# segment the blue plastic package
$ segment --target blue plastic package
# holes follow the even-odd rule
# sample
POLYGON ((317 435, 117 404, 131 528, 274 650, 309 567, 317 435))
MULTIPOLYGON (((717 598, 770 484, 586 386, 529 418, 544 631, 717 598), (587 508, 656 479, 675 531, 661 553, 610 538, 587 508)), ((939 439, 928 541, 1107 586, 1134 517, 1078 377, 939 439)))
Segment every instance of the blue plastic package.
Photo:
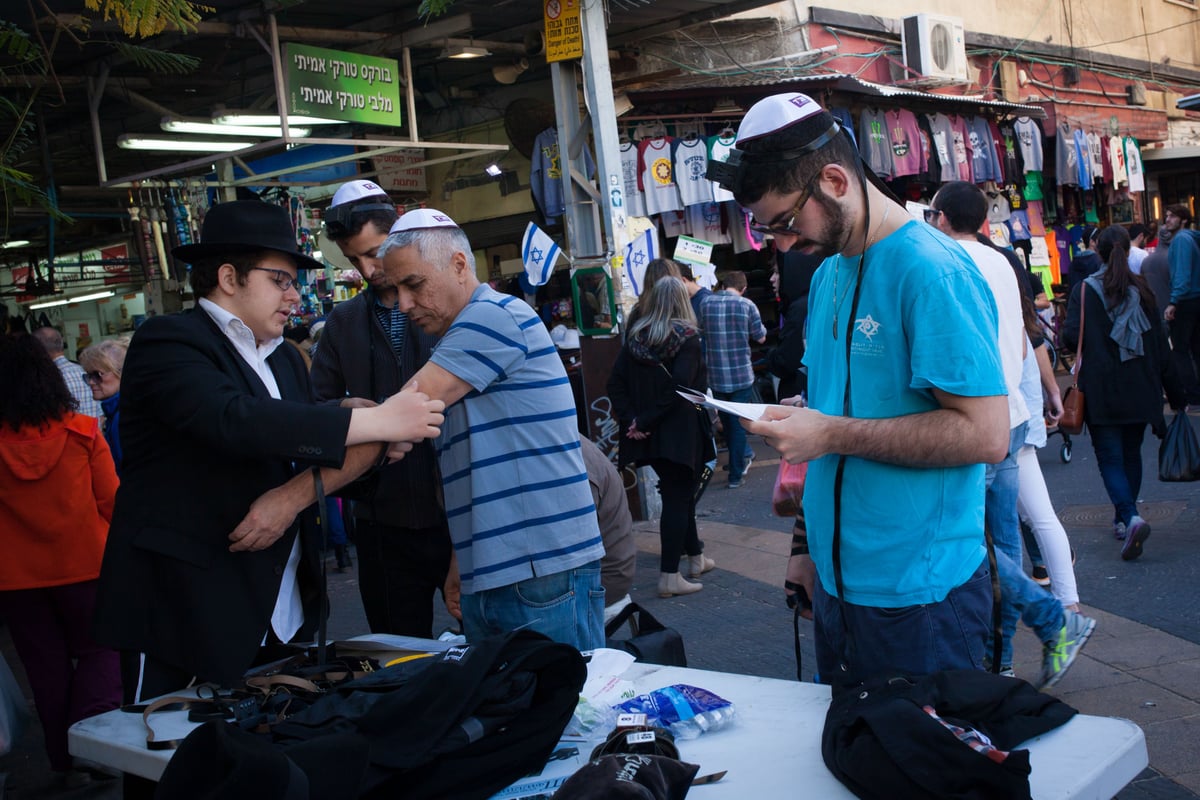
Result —
POLYGON ((646 715, 648 724, 669 729, 677 739, 692 739, 707 731, 719 729, 734 719, 735 709, 732 703, 706 690, 688 685, 676 684, 635 697, 614 707, 621 713, 640 713, 646 715))

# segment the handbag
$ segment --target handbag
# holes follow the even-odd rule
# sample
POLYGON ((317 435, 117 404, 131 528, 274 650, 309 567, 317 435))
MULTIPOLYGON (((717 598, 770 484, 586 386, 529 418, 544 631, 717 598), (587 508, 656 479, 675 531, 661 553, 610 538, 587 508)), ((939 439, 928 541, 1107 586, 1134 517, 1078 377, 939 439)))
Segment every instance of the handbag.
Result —
POLYGON ((1187 482, 1200 480, 1200 443, 1187 415, 1181 411, 1176 413, 1160 445, 1159 454, 1159 480, 1165 482, 1187 482))
POLYGON ((773 489, 772 502, 773 513, 777 516, 784 517, 794 517, 801 504, 807 471, 807 461, 793 464, 781 458, 773 489))
POLYGON ((682 637, 676 630, 666 627, 647 611, 632 601, 626 606, 605 626, 606 644, 608 648, 627 652, 635 656, 637 661, 668 666, 686 667, 687 663, 682 637), (611 639, 627 621, 630 625, 632 636, 626 639, 611 639))
POLYGON ((1073 383, 1067 389, 1062 398, 1063 412, 1058 422, 1058 428, 1065 433, 1072 435, 1079 435, 1083 430, 1085 418, 1085 401, 1084 394, 1077 384, 1082 364, 1082 350, 1084 338, 1086 303, 1086 284, 1080 284, 1080 300, 1081 320, 1074 369, 1073 383))

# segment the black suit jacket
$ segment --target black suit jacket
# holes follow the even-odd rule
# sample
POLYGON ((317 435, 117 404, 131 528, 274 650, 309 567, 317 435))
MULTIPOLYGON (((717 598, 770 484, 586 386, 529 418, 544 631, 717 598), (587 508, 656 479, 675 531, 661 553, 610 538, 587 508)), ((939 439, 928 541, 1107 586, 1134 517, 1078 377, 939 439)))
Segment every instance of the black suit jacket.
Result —
MULTIPOLYGON (((201 678, 232 686, 251 664, 268 627, 289 552, 301 526, 296 524, 268 550, 232 554, 228 537, 260 494, 282 484, 307 465, 341 466, 350 416, 349 409, 313 405, 305 367, 294 347, 279 346, 268 359, 283 399, 271 399, 266 387, 204 310, 198 308, 175 315, 150 318, 138 329, 129 349, 122 373, 121 414, 125 463, 99 581, 95 628, 98 641, 123 649, 142 651, 201 678)), ((306 615, 302 634, 313 630, 318 618, 319 584, 316 531, 303 539, 299 574, 306 615)))

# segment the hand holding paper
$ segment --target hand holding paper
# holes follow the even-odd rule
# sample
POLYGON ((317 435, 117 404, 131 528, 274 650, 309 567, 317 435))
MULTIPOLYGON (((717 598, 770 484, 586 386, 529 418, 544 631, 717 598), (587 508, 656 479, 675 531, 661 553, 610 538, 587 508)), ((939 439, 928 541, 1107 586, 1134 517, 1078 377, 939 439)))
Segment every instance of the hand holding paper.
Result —
POLYGON ((827 424, 831 418, 812 409, 771 405, 765 407, 761 418, 742 424, 746 431, 760 435, 789 462, 809 461, 827 454, 828 450, 825 445, 827 424))
POLYGON ((693 389, 676 389, 679 395, 690 402, 740 417, 747 420, 755 420, 760 418, 770 406, 763 404, 730 402, 719 400, 693 389))

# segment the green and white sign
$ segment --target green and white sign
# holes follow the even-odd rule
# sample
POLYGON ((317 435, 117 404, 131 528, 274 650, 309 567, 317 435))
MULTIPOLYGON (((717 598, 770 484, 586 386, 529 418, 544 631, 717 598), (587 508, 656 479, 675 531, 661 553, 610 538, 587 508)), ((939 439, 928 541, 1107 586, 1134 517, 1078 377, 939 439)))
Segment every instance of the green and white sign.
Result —
POLYGON ((284 55, 289 114, 389 126, 401 126, 400 74, 396 60, 293 43, 284 44, 284 55))
POLYGON ((674 259, 695 264, 707 265, 711 260, 713 243, 682 235, 678 237, 674 255, 674 259))

